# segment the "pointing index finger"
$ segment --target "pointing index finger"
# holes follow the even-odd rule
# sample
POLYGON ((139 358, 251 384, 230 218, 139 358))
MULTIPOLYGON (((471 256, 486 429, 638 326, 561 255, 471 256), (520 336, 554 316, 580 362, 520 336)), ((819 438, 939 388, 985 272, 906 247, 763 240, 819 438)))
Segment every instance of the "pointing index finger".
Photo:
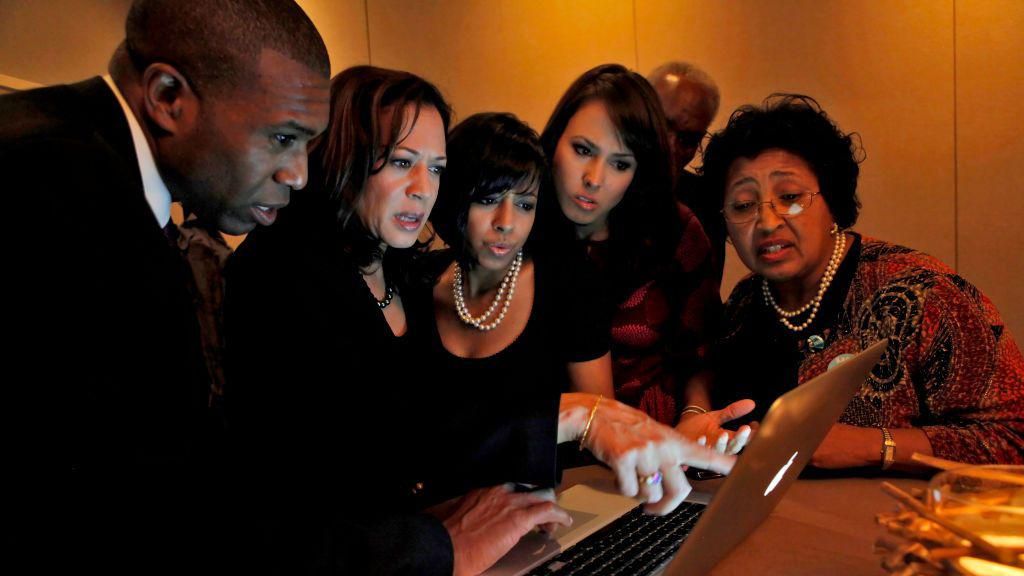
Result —
POLYGON ((706 446, 703 447, 687 443, 681 446, 679 457, 682 464, 713 471, 723 474, 728 474, 731 470, 736 460, 735 456, 717 453, 714 449, 706 446))

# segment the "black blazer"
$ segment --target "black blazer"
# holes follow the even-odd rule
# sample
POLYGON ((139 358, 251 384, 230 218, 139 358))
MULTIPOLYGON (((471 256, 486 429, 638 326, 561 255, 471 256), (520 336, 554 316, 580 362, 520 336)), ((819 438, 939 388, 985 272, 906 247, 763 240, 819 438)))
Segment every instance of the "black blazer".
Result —
MULTIPOLYGON (((263 543, 252 559, 261 570, 282 574, 451 574, 453 557, 450 537, 439 521, 418 511, 432 491, 421 474, 433 426, 414 424, 420 417, 440 414, 431 403, 432 379, 424 375, 412 335, 420 329, 411 324, 405 338, 394 337, 352 258, 344 253, 335 234, 332 212, 313 189, 293 194, 292 205, 282 211, 274 226, 253 231, 228 262, 225 313, 227 376, 225 395, 229 427, 248 474, 243 490, 252 494, 251 505, 242 509, 239 525, 260 530, 249 539, 263 543)), ((416 320, 408 311, 413 290, 399 286, 410 323, 416 320)), ((387 271, 402 268, 389 260, 387 271)))
POLYGON ((114 95, 100 77, 77 84, 51 87, 0 97, 0 172, 9 210, 3 229, 12 294, 13 333, 18 343, 7 370, 22 381, 8 396, 21 432, 15 452, 18 472, 62 474, 67 488, 49 496, 42 508, 25 517, 25 539, 67 552, 65 558, 74 565, 95 561, 108 569, 154 570, 189 556, 202 545, 192 540, 195 526, 207 524, 196 517, 196 487, 212 480, 206 467, 210 443, 207 406, 208 385, 202 368, 197 323, 185 263, 168 242, 146 202, 128 125, 114 95))

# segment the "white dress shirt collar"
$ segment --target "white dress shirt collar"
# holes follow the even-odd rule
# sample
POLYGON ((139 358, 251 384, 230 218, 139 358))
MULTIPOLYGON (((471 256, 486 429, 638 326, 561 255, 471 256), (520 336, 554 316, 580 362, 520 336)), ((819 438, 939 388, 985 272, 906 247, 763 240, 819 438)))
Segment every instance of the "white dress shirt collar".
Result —
POLYGON ((171 196, 165 183, 162 179, 157 168, 147 140, 134 114, 109 74, 102 77, 114 94, 120 104, 129 125, 143 184, 145 197, 160 227, 165 227, 170 220, 171 210, 171 196))

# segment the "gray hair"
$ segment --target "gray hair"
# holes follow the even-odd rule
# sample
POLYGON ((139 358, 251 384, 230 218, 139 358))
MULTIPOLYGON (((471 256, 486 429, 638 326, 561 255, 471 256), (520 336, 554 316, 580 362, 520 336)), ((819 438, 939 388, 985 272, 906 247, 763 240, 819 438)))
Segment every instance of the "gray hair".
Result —
POLYGON ((703 70, 691 63, 679 61, 671 61, 660 65, 647 76, 649 82, 656 86, 658 81, 669 75, 679 76, 699 86, 706 95, 706 103, 709 107, 710 115, 712 119, 716 116, 720 105, 720 91, 713 79, 703 70))

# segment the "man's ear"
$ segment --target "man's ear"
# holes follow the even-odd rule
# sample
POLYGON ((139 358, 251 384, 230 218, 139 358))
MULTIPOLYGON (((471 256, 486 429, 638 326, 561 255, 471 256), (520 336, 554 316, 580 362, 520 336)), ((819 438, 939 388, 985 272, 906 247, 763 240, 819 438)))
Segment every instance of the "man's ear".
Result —
POLYGON ((198 97, 188 81, 175 67, 165 63, 153 63, 143 72, 144 106, 147 117, 163 131, 173 135, 188 131, 195 121, 199 107, 198 97))

